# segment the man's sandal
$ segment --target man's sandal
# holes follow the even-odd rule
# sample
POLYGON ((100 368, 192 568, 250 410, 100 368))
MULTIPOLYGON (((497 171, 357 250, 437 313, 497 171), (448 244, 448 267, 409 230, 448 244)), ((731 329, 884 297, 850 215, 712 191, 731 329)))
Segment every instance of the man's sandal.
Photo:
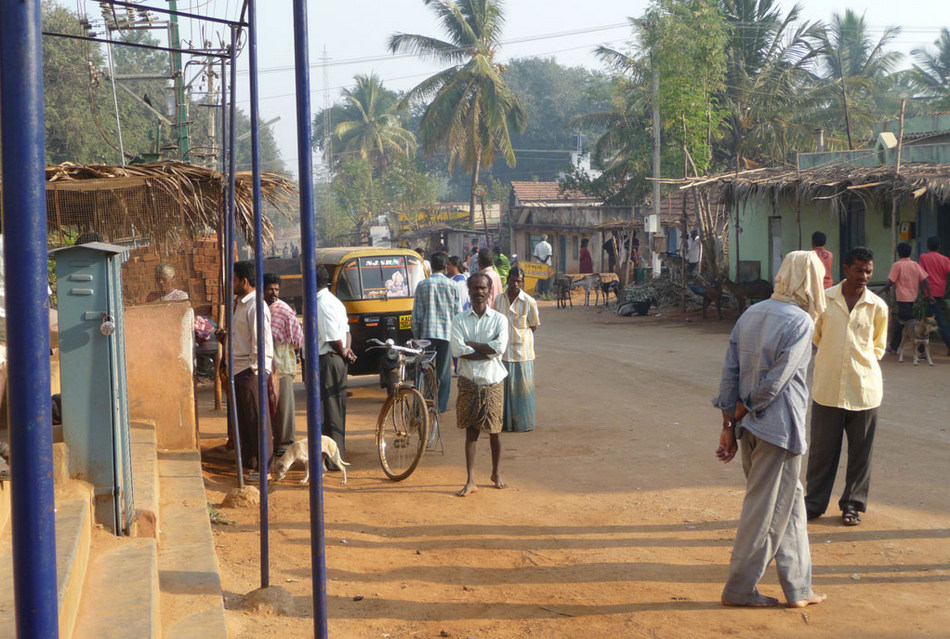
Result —
POLYGON ((842 522, 844 526, 858 526, 861 522, 861 518, 858 512, 854 507, 848 506, 843 509, 842 514, 842 522))

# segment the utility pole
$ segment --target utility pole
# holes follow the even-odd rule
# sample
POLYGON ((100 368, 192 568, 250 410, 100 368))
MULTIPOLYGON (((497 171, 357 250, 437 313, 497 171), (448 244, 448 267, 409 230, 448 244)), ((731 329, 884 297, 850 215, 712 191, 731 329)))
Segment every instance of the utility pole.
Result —
MULTIPOLYGON (((659 74, 651 53, 652 79, 652 96, 653 160, 653 175, 654 179, 652 183, 653 213, 650 229, 656 228, 660 217, 660 187, 659 180, 661 176, 661 122, 659 106, 659 74)), ((654 276, 659 274, 660 264, 654 250, 653 241, 653 234, 652 229, 650 233, 645 233, 650 252, 654 276)))
POLYGON ((900 178, 900 172, 902 144, 906 99, 902 98, 900 103, 899 122, 899 129, 898 133, 895 168, 894 193, 892 197, 891 228, 892 226, 892 261, 897 260, 898 226, 898 206, 896 188, 900 178))
POLYGON ((171 54, 171 68, 174 85, 176 114, 176 136, 178 143, 180 159, 185 162, 190 161, 190 145, 187 115, 187 104, 185 94, 182 60, 180 51, 181 45, 177 9, 177 0, 168 0, 169 8, 172 12, 169 16, 169 43, 171 48, 176 49, 171 54))

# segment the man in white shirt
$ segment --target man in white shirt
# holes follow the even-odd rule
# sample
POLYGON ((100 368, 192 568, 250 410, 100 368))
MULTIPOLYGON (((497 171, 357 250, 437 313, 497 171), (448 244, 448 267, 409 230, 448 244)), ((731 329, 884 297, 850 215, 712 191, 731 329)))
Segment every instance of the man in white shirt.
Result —
MULTIPOLYGON (((546 265, 551 266, 553 251, 551 245, 547 242, 548 236, 543 234, 540 241, 535 246, 533 253, 535 261, 546 265)), ((548 293, 550 289, 550 278, 539 279, 537 283, 535 291, 537 295, 543 295, 548 293)))
MULTIPOLYGON (((234 264, 233 292, 235 296, 232 330, 229 339, 233 354, 234 368, 235 399, 243 465, 245 470, 254 470, 258 468, 259 436, 260 428, 259 419, 257 318, 255 280, 255 264, 250 261, 241 261, 234 264)), ((263 308, 264 323, 265 375, 272 371, 273 346, 269 310, 266 304, 263 308)))
POLYGON ((541 240, 535 245, 534 252, 534 256, 537 262, 550 265, 551 261, 550 260, 553 251, 551 245, 547 242, 548 236, 546 235, 542 235, 541 240))
MULTIPOLYGON (((319 341, 319 367, 321 386, 322 433, 330 437, 336 443, 342 457, 345 457, 345 430, 347 375, 347 364, 356 361, 356 356, 350 347, 351 343, 347 313, 344 305, 332 293, 329 289, 331 278, 326 268, 322 265, 317 268, 317 325, 319 341)), ((327 469, 333 471, 341 470, 328 460, 327 469)))
POLYGON ((492 482, 496 488, 502 489, 507 487, 500 473, 501 446, 500 441, 504 403, 504 382, 507 372, 500 359, 508 343, 508 323, 506 317, 487 306, 492 282, 486 273, 473 273, 468 281, 471 308, 455 316, 452 321, 451 346, 453 356, 458 358, 458 393, 456 409, 458 427, 466 430, 466 456, 467 482, 457 495, 463 497, 477 491, 474 466, 477 442, 481 431, 489 432, 492 457, 492 482))

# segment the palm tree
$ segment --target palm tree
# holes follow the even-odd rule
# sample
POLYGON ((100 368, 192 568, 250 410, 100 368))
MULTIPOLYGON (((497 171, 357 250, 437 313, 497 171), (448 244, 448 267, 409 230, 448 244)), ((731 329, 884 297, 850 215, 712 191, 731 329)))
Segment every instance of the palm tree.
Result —
POLYGON ((889 77, 901 59, 902 53, 887 50, 887 45, 899 35, 900 29, 896 27, 887 27, 876 44, 872 39, 863 15, 859 16, 848 8, 843 15, 835 13, 821 38, 821 58, 825 81, 824 90, 817 93, 834 114, 837 110, 839 119, 843 115, 849 150, 854 148, 854 129, 863 134, 869 134, 875 122, 880 119, 880 112, 875 99, 883 94, 889 77), (842 111, 836 109, 840 103, 842 111))
POLYGON ((354 89, 343 89, 347 110, 353 114, 353 118, 339 123, 333 128, 333 135, 341 144, 336 148, 347 156, 368 160, 376 171, 382 173, 389 167, 395 156, 411 157, 415 153, 416 141, 414 135, 401 126, 400 116, 396 113, 397 103, 395 96, 384 88, 380 79, 375 73, 355 76, 356 85, 354 89))
POLYGON ((725 112, 716 158, 722 163, 741 162, 745 157, 761 163, 786 162, 790 147, 804 148, 811 136, 811 130, 797 119, 808 95, 801 89, 811 77, 810 68, 817 54, 815 45, 821 32, 821 23, 800 21, 801 6, 795 4, 784 16, 773 0, 720 0, 720 6, 731 29, 727 50, 726 89, 719 102, 725 112))
POLYGON ((950 30, 943 28, 939 37, 935 42, 936 51, 929 48, 912 50, 912 55, 916 62, 913 66, 912 79, 917 89, 922 93, 932 98, 932 108, 942 110, 950 110, 950 30))
POLYGON ((404 99, 430 100, 422 117, 420 131, 423 150, 428 154, 443 151, 447 152, 450 172, 460 162, 471 174, 470 220, 474 225, 475 209, 475 189, 481 167, 494 164, 496 153, 501 154, 509 166, 515 166, 516 159, 509 132, 509 125, 519 132, 524 130, 526 119, 524 106, 502 78, 505 67, 495 61, 504 20, 500 0, 422 0, 433 12, 449 37, 445 40, 417 34, 397 33, 390 37, 389 48, 392 52, 411 52, 422 58, 452 65, 414 87, 404 99))

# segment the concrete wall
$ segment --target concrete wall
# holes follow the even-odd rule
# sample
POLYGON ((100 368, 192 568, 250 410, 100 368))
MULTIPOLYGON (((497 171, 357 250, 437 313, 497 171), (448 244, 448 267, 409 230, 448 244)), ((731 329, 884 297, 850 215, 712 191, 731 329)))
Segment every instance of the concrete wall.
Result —
POLYGON ((195 448, 197 444, 193 373, 194 355, 194 313, 188 301, 125 308, 126 352, 130 419, 155 421, 158 448, 178 449, 195 448))

